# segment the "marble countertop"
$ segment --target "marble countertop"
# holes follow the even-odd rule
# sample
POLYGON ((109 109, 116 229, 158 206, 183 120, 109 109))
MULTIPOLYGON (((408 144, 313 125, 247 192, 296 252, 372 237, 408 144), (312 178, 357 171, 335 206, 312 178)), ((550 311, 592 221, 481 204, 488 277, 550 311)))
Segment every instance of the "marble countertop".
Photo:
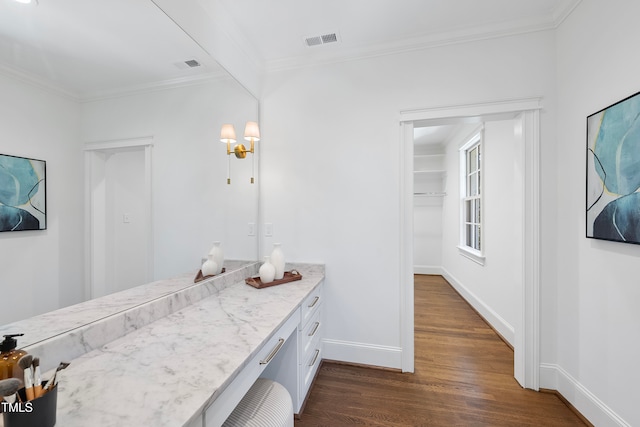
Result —
POLYGON ((66 427, 95 426, 101 427, 150 426, 183 426, 199 415, 228 385, 262 346, 324 278, 324 267, 317 265, 295 265, 304 278, 299 281, 258 290, 241 281, 222 289, 218 293, 172 313, 73 360, 69 368, 59 374, 57 425, 66 427))
MULTIPOLYGON (((103 319, 128 310, 145 303, 164 297, 193 286, 196 272, 193 272, 169 279, 160 280, 94 299, 29 318, 0 326, 0 336, 6 334, 24 333, 24 337, 18 337, 18 347, 28 349, 35 344, 103 319)), ((225 267, 228 272, 239 270, 243 267, 252 264, 252 261, 225 260, 225 267)))

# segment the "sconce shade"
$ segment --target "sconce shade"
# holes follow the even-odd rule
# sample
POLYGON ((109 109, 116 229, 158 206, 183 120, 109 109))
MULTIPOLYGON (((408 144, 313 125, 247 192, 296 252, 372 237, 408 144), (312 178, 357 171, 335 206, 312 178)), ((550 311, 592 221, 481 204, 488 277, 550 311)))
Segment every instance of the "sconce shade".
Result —
POLYGON ((235 143, 236 141, 236 135, 234 127, 232 124, 223 124, 221 130, 220 141, 224 143, 235 143))
POLYGON ((259 127, 257 122, 249 121, 246 124, 244 134, 244 139, 248 141, 259 141, 260 139, 260 134, 259 127))

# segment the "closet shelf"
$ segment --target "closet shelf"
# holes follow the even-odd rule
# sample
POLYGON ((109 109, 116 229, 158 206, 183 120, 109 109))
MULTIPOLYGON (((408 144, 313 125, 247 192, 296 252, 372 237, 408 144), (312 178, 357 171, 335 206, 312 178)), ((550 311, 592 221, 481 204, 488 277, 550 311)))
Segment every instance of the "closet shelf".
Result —
POLYGON ((415 153, 414 158, 444 158, 446 154, 416 154, 415 153))
POLYGON ((414 192, 414 196, 419 197, 441 197, 446 196, 446 192, 416 192, 415 194, 414 192))
POLYGON ((444 170, 414 170, 414 174, 443 174, 447 172, 444 170))

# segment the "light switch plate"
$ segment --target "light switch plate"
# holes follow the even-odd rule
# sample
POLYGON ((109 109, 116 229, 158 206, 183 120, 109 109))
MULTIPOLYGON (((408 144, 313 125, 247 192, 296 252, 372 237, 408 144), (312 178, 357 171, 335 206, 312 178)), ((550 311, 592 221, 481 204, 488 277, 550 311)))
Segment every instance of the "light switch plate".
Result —
POLYGON ((273 224, 271 223, 265 223, 265 235, 266 237, 270 237, 273 236, 273 224))

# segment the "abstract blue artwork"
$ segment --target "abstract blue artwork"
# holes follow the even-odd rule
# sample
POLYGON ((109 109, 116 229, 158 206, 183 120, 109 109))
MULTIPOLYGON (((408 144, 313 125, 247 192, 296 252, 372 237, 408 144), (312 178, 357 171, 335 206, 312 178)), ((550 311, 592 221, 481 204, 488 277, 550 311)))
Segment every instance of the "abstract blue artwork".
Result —
POLYGON ((630 243, 640 244, 640 170, 640 92, 587 117, 587 152, 586 237, 630 243))
POLYGON ((4 155, 0 155, 0 231, 43 230, 47 228, 46 217, 46 161, 4 155))

